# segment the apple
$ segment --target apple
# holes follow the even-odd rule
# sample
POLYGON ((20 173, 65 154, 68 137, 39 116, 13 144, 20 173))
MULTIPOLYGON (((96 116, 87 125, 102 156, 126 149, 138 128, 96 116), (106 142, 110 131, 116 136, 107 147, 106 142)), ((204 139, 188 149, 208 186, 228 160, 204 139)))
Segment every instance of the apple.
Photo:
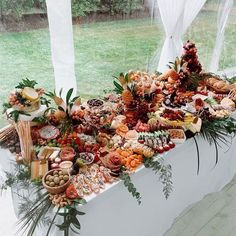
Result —
POLYGON ((159 153, 163 153, 165 151, 163 147, 162 146, 158 146, 156 149, 157 152, 159 153))
POLYGON ((137 141, 141 144, 144 144, 145 141, 141 139, 140 139, 137 141))
POLYGON ((171 141, 167 144, 169 145, 171 149, 175 147, 175 143, 171 141))
POLYGON ((165 151, 169 151, 170 150, 170 146, 167 144, 165 144, 163 148, 164 148, 165 151))

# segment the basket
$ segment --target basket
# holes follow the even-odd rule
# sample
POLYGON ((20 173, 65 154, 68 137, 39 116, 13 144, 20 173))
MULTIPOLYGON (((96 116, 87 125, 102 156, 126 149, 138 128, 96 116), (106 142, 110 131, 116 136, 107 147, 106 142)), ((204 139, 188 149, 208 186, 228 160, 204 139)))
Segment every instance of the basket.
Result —
POLYGON ((50 193, 53 194, 57 194, 65 192, 68 187, 69 187, 70 183, 70 175, 68 172, 69 178, 69 180, 63 185, 55 187, 51 187, 47 185, 46 184, 46 177, 50 174, 54 172, 55 170, 59 171, 62 169, 53 169, 46 173, 42 180, 43 185, 46 190, 50 193))

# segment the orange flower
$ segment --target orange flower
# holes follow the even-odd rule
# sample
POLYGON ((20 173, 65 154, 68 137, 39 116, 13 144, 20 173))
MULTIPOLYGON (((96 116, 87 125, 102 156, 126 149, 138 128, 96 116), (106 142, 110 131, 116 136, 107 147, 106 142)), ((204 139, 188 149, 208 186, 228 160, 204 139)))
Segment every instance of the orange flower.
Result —
POLYGON ((130 105, 133 100, 133 96, 131 92, 128 90, 124 90, 122 94, 122 99, 125 105, 130 105))

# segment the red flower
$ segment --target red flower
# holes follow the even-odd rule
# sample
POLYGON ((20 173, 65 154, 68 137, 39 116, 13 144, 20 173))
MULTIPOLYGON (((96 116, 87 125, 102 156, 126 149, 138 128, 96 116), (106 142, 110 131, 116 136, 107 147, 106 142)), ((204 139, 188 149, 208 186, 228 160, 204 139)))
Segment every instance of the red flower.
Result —
POLYGON ((76 189, 74 185, 70 185, 66 190, 66 196, 70 199, 75 199, 79 197, 76 189))
POLYGON ((104 165, 112 171, 114 172, 118 172, 120 170, 122 163, 121 159, 118 153, 114 152, 110 152, 109 154, 104 157, 100 157, 101 160, 104 165))

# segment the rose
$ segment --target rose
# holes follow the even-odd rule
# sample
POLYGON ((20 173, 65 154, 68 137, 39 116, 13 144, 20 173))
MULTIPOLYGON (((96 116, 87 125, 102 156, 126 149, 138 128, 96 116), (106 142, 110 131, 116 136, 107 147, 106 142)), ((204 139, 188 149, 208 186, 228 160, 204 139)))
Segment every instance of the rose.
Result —
POLYGON ((101 158, 102 163, 113 172, 119 172, 120 168, 121 168, 122 162, 120 155, 116 152, 110 152, 109 154, 104 157, 101 158))

